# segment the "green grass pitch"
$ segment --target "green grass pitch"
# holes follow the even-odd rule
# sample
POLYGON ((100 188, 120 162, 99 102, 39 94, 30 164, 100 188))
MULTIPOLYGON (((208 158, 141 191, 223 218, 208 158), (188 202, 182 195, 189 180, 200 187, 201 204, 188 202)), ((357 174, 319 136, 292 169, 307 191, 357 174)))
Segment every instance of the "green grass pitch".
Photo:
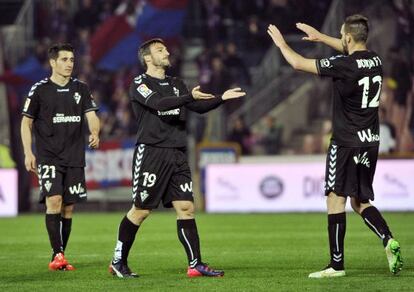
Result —
POLYGON ((130 254, 129 266, 141 276, 136 279, 118 279, 109 275, 107 269, 115 244, 118 225, 123 215, 119 213, 75 213, 71 236, 66 254, 68 259, 78 270, 71 272, 48 272, 47 265, 50 258, 50 248, 44 225, 44 216, 39 214, 0 219, 0 291, 195 291, 414 291, 414 234, 413 230, 414 213, 384 213, 385 217, 395 236, 400 242, 405 265, 400 275, 394 276, 389 273, 384 251, 379 239, 365 226, 360 217, 349 213, 347 217, 347 231, 345 245, 346 277, 335 279, 307 279, 308 274, 321 268, 328 262, 328 245, 325 214, 198 214, 197 219, 201 242, 203 260, 215 267, 224 269, 226 273, 223 278, 186 278, 186 255, 177 237, 175 215, 169 212, 154 212, 142 226, 130 254))

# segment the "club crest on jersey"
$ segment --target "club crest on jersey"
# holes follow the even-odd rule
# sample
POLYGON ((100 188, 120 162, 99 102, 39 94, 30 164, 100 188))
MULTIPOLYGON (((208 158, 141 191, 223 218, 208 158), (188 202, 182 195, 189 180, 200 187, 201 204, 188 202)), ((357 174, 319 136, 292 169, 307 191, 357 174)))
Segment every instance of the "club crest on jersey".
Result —
POLYGON ((154 92, 148 88, 146 84, 140 84, 142 85, 138 86, 137 91, 145 98, 146 98, 154 92))
POLYGON ((79 104, 80 98, 81 100, 81 95, 77 92, 75 92, 73 96, 74 100, 75 98, 76 104, 79 104))
POLYGON ((52 184, 48 179, 44 184, 44 186, 48 193, 49 191, 50 193, 51 186, 52 188, 52 184))

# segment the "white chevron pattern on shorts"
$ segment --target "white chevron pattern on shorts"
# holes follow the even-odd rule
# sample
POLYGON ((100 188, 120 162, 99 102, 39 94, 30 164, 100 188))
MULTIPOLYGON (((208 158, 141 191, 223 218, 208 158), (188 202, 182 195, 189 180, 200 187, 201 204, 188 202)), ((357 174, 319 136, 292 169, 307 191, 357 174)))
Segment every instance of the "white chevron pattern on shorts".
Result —
POLYGON ((331 145, 331 148, 328 154, 328 172, 325 183, 325 190, 334 190, 336 175, 337 149, 337 145, 331 145))
POLYGON ((143 155, 145 147, 145 144, 139 144, 137 148, 134 164, 133 174, 132 181, 132 196, 134 200, 137 194, 139 177, 141 164, 142 164, 143 155))

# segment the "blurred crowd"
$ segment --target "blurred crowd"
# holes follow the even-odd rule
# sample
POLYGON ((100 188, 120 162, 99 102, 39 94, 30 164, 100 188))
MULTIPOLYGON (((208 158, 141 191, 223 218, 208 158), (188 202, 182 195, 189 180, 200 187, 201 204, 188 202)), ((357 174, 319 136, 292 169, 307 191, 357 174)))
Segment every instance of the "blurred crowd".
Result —
MULTIPOLYGON (((305 17, 305 11, 312 10, 316 12, 306 16, 311 24, 320 25, 330 1, 276 0, 239 1, 233 0, 208 0, 200 1, 194 0, 201 17, 195 35, 201 35, 204 41, 204 49, 196 59, 198 70, 198 81, 204 91, 221 94, 227 88, 238 85, 245 87, 251 85, 251 77, 248 69, 258 64, 270 44, 266 32, 267 25, 271 22, 276 24, 287 33, 294 27, 294 22, 305 17)), ((74 1, 58 0, 54 1, 38 1, 35 5, 35 40, 33 54, 48 69, 47 48, 54 42, 69 42, 75 47, 76 55, 74 76, 88 84, 94 98, 100 106, 99 114, 102 121, 101 135, 103 139, 128 137, 134 135, 136 128, 127 93, 129 84, 135 76, 143 72, 138 62, 113 72, 101 70, 91 61, 91 37, 100 25, 123 6, 127 13, 135 13, 136 0, 84 0, 74 1)), ((178 41, 169 46, 172 65, 168 73, 175 76, 181 76, 182 50, 178 41)), ((225 108, 227 115, 240 105, 236 101, 225 108)), ((192 34, 185 36, 192 38, 192 34)))
MULTIPOLYGON (((200 13, 199 25, 195 34, 204 40, 204 48, 196 59, 198 70, 198 81, 204 91, 215 93, 221 93, 226 89, 236 85, 247 87, 251 86, 250 68, 258 65, 271 43, 266 33, 266 28, 269 23, 275 23, 284 34, 294 33, 296 21, 304 21, 320 29, 331 1, 281 0, 253 0, 249 1, 231 0, 195 0, 200 13)), ((79 0, 75 8, 66 0, 38 1, 35 6, 35 34, 34 55, 47 67, 47 49, 50 44, 57 42, 69 42, 74 45, 76 52, 76 68, 74 74, 77 78, 88 83, 94 98, 100 106, 99 114, 102 122, 101 136, 103 140, 129 137, 135 135, 136 127, 128 96, 128 87, 133 78, 143 72, 137 62, 114 72, 99 70, 91 60, 90 38, 97 28, 123 4, 128 6, 136 2, 129 0, 79 0)), ((386 73, 380 111, 381 115, 381 137, 387 141, 383 142, 383 152, 413 150, 414 116, 412 109, 414 96, 413 85, 413 19, 412 11, 404 6, 405 1, 395 1, 402 5, 394 4, 398 24, 397 35, 392 49, 385 60, 393 65, 386 73)), ((273 117, 266 117, 266 129, 261 136, 253 134, 241 117, 235 121, 226 140, 238 142, 242 147, 243 154, 276 154, 287 152, 282 149, 290 146, 283 142, 283 126, 273 117)), ((320 133, 304 135, 302 146, 295 153, 324 153, 327 147, 331 129, 330 120, 325 120, 322 124, 320 133)), ((181 76, 182 48, 179 41, 169 48, 172 66, 168 74, 176 76, 181 76)), ((233 112, 238 105, 236 101, 225 108, 225 115, 233 112)), ((185 37, 191 38, 191 33, 185 37)))
MULTIPOLYGON (((384 78, 379 111, 380 131, 380 155, 404 155, 414 151, 414 43, 414 6, 412 2, 405 0, 395 0, 391 2, 396 16, 396 23, 394 39, 388 53, 382 57, 384 65, 384 78)), ((232 125, 232 131, 228 139, 241 143, 244 154, 316 154, 326 153, 332 135, 332 123, 329 116, 317 121, 319 124, 316 131, 310 127, 300 132, 301 140, 299 144, 294 141, 282 141, 283 125, 276 122, 275 118, 266 117, 264 134, 256 134, 245 125, 241 116, 232 125)))

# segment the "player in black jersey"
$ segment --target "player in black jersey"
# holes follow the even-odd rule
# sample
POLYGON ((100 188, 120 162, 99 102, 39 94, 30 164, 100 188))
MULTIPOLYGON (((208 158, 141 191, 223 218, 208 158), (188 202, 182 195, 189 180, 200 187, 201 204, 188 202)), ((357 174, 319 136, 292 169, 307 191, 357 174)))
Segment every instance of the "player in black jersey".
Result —
POLYGON ((347 197, 351 197, 351 205, 355 212, 361 215, 364 221, 371 230, 380 237, 384 245, 391 273, 395 274, 401 270, 402 262, 399 243, 393 237, 386 222, 380 213, 370 202, 374 197, 372 185, 378 155, 379 135, 378 109, 382 80, 382 63, 380 57, 374 52, 367 50, 366 45, 368 34, 368 19, 358 14, 347 17, 341 29, 341 39, 330 37, 303 23, 298 23, 297 27, 308 35, 303 39, 325 43, 344 54, 323 59, 307 59, 298 54, 289 47, 275 25, 269 25, 268 33, 287 61, 294 69, 333 78, 333 133, 326 163, 325 186, 325 193, 327 197, 328 219, 328 228, 331 262, 324 270, 309 274, 309 278, 320 278, 345 276, 344 263, 344 239, 346 227, 345 205, 347 197))
POLYGON ((21 134, 24 151, 26 169, 37 174, 39 179, 40 195, 40 203, 46 203, 46 226, 53 252, 52 260, 49 264, 49 270, 74 270, 73 266, 68 263, 63 254, 67 245, 71 230, 73 209, 76 202, 86 200, 85 172, 85 125, 87 121, 90 133, 89 140, 89 147, 97 148, 99 144, 99 120, 95 113, 98 109, 85 83, 71 77, 74 64, 74 50, 70 44, 56 44, 49 48, 48 56, 52 71, 51 77, 40 81, 33 85, 26 98, 22 114, 21 134), (32 133, 34 134, 35 142, 36 156, 32 153, 32 133))
POLYGON ((183 82, 178 78, 167 76, 164 72, 170 64, 168 51, 162 39, 152 39, 142 44, 139 50, 139 58, 141 63, 146 69, 146 73, 135 78, 131 85, 129 93, 138 125, 137 141, 133 161, 133 173, 132 186, 133 205, 120 224, 118 232, 118 238, 110 268, 111 273, 121 278, 138 276, 128 268, 128 255, 139 227, 152 210, 158 207, 160 200, 166 208, 174 207, 177 214, 177 229, 179 240, 183 245, 188 257, 188 268, 187 273, 188 277, 207 276, 223 276, 225 272, 212 269, 202 262, 197 227, 195 223, 191 173, 187 160, 186 145, 186 110, 204 113, 217 107, 226 100, 240 97, 246 95, 238 88, 228 90, 221 96, 215 96, 201 92, 199 86, 195 87, 190 93, 183 82))

